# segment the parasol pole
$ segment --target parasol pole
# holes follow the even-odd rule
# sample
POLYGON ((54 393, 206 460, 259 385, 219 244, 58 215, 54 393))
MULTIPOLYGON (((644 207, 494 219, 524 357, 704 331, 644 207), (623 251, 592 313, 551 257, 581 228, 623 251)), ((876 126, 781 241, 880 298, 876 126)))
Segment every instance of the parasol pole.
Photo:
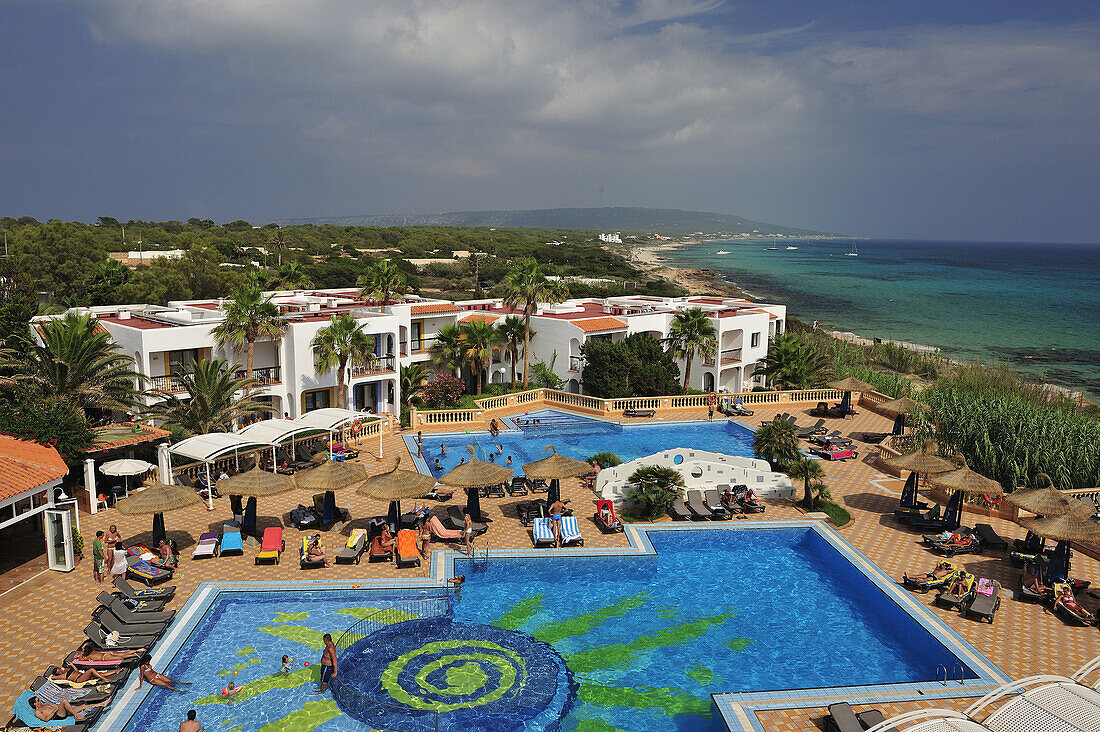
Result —
POLYGON ((213 511, 214 509, 212 501, 213 487, 210 471, 210 461, 205 461, 205 472, 207 480, 208 504, 208 511, 213 511))
POLYGON ((383 459, 383 444, 382 425, 381 416, 379 419, 379 425, 378 432, 379 436, 378 459, 381 460, 383 459))

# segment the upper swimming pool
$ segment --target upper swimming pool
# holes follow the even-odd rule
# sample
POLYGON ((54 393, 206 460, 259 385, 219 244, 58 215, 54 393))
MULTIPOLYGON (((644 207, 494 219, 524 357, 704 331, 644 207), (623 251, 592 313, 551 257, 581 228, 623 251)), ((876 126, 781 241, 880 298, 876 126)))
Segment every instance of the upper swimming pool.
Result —
MULTIPOLYGON (((979 658, 970 648, 912 615, 841 551, 843 542, 812 527, 656 529, 647 532, 655 554, 495 557, 478 568, 462 557, 454 560, 453 570, 469 577, 449 619, 400 624, 367 638, 371 669, 348 667, 350 677, 378 681, 375 691, 388 703, 423 703, 428 694, 471 716, 441 714, 439 730, 691 730, 724 729, 711 715, 711 693, 935 682, 938 668, 959 668, 968 680, 979 676, 963 658, 979 658), (527 727, 492 717, 500 693, 509 700, 527 685, 540 692, 527 727)), ((169 677, 195 682, 189 695, 153 689, 122 728, 128 732, 170 728, 194 706, 206 728, 246 732, 347 732, 370 729, 332 699, 309 693, 316 666, 277 676, 281 655, 317 662, 322 632, 339 633, 373 610, 436 594, 439 590, 323 590, 312 585, 298 590, 220 590, 166 665, 169 677), (247 689, 234 704, 226 704, 218 691, 232 679, 247 689)))
MULTIPOLYGON (((546 445, 552 445, 563 455, 582 460, 600 452, 613 452, 624 462, 673 448, 686 447, 730 455, 752 457, 753 431, 728 419, 624 425, 556 410, 545 409, 514 416, 505 420, 512 427, 517 419, 523 422, 515 429, 502 431, 494 440, 487 431, 424 435, 422 454, 424 462, 417 461, 418 469, 438 477, 459 464, 460 460, 469 458, 468 446, 472 446, 478 459, 506 463, 512 457, 511 467, 518 472, 524 463, 536 461, 547 456, 546 445)), ((412 456, 417 454, 415 436, 406 434, 405 439, 412 456)))

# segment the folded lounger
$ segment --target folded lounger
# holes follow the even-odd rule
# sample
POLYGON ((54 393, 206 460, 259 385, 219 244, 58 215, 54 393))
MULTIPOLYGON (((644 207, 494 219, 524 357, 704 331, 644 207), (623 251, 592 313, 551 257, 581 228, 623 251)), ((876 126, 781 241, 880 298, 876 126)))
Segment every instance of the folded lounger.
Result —
POLYGON ((310 558, 307 553, 310 545, 315 539, 320 540, 320 534, 310 534, 302 537, 299 549, 300 568, 305 569, 323 568, 326 561, 322 558, 310 558))
POLYGON ((165 587, 139 589, 130 584, 124 577, 118 576, 113 580, 113 585, 123 597, 128 599, 169 600, 174 596, 176 590, 175 586, 165 587))
POLYGON ((732 514, 728 507, 723 504, 718 489, 706 489, 703 493, 703 497, 706 505, 713 515, 714 519, 727 519, 732 518, 732 514))
POLYGON ((99 593, 97 600, 102 606, 109 608, 114 615, 124 622, 150 622, 155 623, 172 621, 177 611, 164 611, 159 608, 163 605, 158 601, 128 601, 132 602, 150 602, 147 607, 130 608, 122 598, 104 591, 99 593))
POLYGON ((925 513, 917 513, 913 515, 902 515, 896 517, 903 523, 909 525, 919 522, 929 523, 937 521, 941 516, 941 506, 935 505, 925 513))
POLYGON ((403 529, 397 532, 396 543, 396 565, 399 567, 407 567, 420 566, 421 560, 417 545, 416 531, 410 529, 403 529))
POLYGON ((344 564, 359 563, 362 555, 366 548, 366 530, 361 528, 353 529, 345 545, 345 548, 336 554, 335 561, 338 564, 344 564))
POLYGON ((423 497, 429 499, 435 500, 442 502, 450 500, 454 496, 455 489, 443 485, 437 484, 423 497))
POLYGON ((987 524, 976 524, 974 528, 984 546, 994 549, 1007 550, 1008 542, 1003 538, 998 535, 991 525, 987 524))
POLYGON ((526 478, 522 476, 515 476, 512 479, 508 487, 508 491, 511 496, 523 496, 528 495, 528 484, 526 478))
POLYGON ((687 491, 687 507, 695 519, 709 519, 714 518, 713 514, 707 506, 703 499, 703 495, 701 491, 687 491))
POLYGON ((562 546, 569 546, 574 545, 583 547, 584 541, 578 526, 576 517, 567 515, 561 518, 561 524, 562 546))
POLYGON ((620 532, 624 531, 624 526, 621 521, 617 518, 612 501, 604 499, 597 501, 594 517, 594 521, 601 532, 606 534, 620 532))
POLYGON ((445 527, 437 516, 431 516, 428 521, 428 526, 433 538, 436 538, 447 541, 462 541, 462 530, 449 529, 445 527))
POLYGON ((305 530, 320 527, 320 521, 312 508, 300 504, 290 512, 290 522, 297 530, 305 530))
POLYGON ((111 631, 107 630, 98 622, 93 620, 84 630, 85 634, 96 647, 101 650, 136 650, 140 648, 150 648, 158 639, 158 635, 125 635, 120 630, 118 641, 113 644, 108 643, 108 637, 111 631))
POLYGON ((961 608, 964 603, 969 600, 974 591, 975 585, 975 577, 971 574, 961 570, 951 584, 962 581, 961 589, 956 590, 954 594, 950 593, 951 585, 945 586, 937 596, 934 601, 937 605, 951 609, 961 608))
POLYGON ((59 720, 44 722, 36 718, 34 709, 31 705, 31 700, 35 695, 33 691, 27 690, 20 694, 13 705, 13 716, 30 729, 55 729, 64 732, 81 732, 87 729, 97 718, 102 708, 89 709, 80 721, 71 715, 59 720))
POLYGON ((167 628, 171 621, 146 622, 121 620, 106 607, 99 606, 92 613, 92 619, 98 623, 106 632, 117 632, 123 636, 138 635, 160 636, 167 628))
POLYGON ((633 418, 650 418, 655 416, 655 410, 651 409, 628 409, 623 411, 623 416, 633 418))
POLYGON ((154 612, 162 611, 169 600, 157 598, 137 599, 126 597, 117 592, 113 594, 106 592, 101 592, 97 598, 100 604, 108 604, 110 598, 116 599, 120 600, 125 607, 133 611, 141 613, 154 612))
POLYGON ((220 541, 220 537, 218 533, 214 532, 207 532, 202 534, 193 552, 192 560, 208 558, 217 556, 217 552, 220 541))
POLYGON ((223 526, 220 548, 220 556, 224 557, 231 555, 243 555, 244 551, 243 539, 243 535, 238 527, 227 524, 223 526))
POLYGON ((804 427, 798 430, 797 436, 801 438, 807 438, 812 435, 823 433, 826 431, 824 418, 820 418, 816 423, 810 426, 804 427))
POLYGON ((999 593, 1001 589, 1000 582, 987 578, 980 578, 970 599, 961 607, 961 612, 964 616, 975 616, 979 619, 987 619, 992 625, 996 611, 999 607, 1000 601, 999 593))
MULTIPOLYGON (((137 580, 149 586, 170 580, 174 571, 155 566, 144 560, 138 560, 129 564, 126 575, 126 577, 137 580)), ((131 560, 136 560, 136 557, 130 557, 131 560)))
POLYGON ((282 527, 267 527, 264 532, 260 551, 256 556, 254 560, 255 564, 267 563, 278 564, 280 560, 282 551, 285 551, 285 542, 283 538, 283 531, 282 527))
POLYGON ((675 498, 668 508, 668 513, 674 520, 692 520, 692 514, 688 509, 682 498, 675 498))
POLYGON ((314 504, 314 511, 322 527, 331 528, 335 523, 347 520, 351 514, 346 509, 338 507, 336 503, 335 492, 330 490, 322 494, 317 494, 313 496, 314 504))
MULTIPOLYGON (((870 727, 863 726, 866 722, 862 717, 867 711, 858 716, 847 702, 840 702, 828 705, 828 715, 825 719, 825 732, 862 732, 870 727)), ((869 710, 876 712, 881 719, 882 715, 875 710, 869 710)))
POLYGON ((532 522, 531 534, 534 547, 556 547, 556 538, 553 532, 551 518, 537 518, 532 522))

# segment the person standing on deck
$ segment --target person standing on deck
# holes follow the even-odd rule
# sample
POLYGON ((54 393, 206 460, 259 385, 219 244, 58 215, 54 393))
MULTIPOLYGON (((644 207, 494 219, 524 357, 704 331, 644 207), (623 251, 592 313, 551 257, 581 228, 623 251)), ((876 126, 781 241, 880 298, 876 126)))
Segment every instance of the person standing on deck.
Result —
POLYGON ((96 584, 102 584, 104 580, 104 574, 106 567, 106 551, 102 540, 105 533, 101 530, 96 532, 92 547, 93 565, 93 577, 96 584))

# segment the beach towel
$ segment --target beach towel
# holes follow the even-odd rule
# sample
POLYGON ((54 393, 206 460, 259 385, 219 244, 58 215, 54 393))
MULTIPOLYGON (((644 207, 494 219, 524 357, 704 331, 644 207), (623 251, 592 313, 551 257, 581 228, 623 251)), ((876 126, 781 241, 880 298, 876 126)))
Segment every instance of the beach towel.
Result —
POLYGON ((13 705, 13 713, 20 721, 34 729, 52 729, 65 727, 76 723, 75 717, 70 716, 62 719, 45 722, 39 720, 30 704, 30 700, 36 695, 28 689, 19 696, 13 705))
POLYGON ((576 543, 583 544, 583 539, 578 526, 576 516, 563 516, 561 520, 561 532, 563 545, 576 543))
POLYGON ((73 701, 88 695, 93 690, 84 688, 64 688, 51 681, 47 681, 37 690, 36 695, 40 700, 48 704, 60 704, 61 700, 73 701))
POLYGON ((442 540, 456 541, 462 539, 462 530, 449 529, 445 527, 437 516, 432 516, 428 522, 429 529, 433 535, 442 540))
POLYGON ((992 579, 986 578, 981 578, 978 582, 976 590, 980 594, 988 596, 993 594, 994 588, 994 583, 992 579))
POLYGON ((539 546, 543 544, 547 544, 554 545, 556 542, 552 527, 552 519, 543 517, 534 519, 532 526, 532 535, 535 546, 539 546))
POLYGON ((366 533, 366 530, 361 528, 353 529, 346 543, 345 547, 354 549, 358 548, 358 544, 361 537, 365 537, 366 533))
POLYGON ((397 532, 396 547, 398 556, 402 558, 407 558, 419 555, 416 536, 416 532, 410 529, 404 529, 397 532))

